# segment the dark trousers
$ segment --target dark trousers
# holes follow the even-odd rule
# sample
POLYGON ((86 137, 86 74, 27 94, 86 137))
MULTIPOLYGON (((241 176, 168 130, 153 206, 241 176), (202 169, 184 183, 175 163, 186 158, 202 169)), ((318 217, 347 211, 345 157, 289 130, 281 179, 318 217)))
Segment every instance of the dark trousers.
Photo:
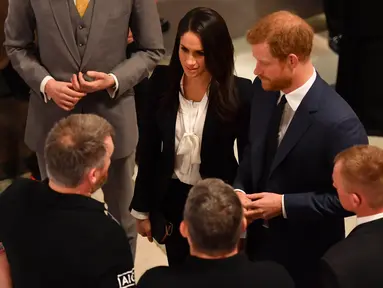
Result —
POLYGON ((166 249, 169 266, 175 266, 183 263, 185 259, 189 256, 190 252, 189 246, 187 241, 180 233, 179 226, 183 219, 183 212, 187 197, 190 190, 192 186, 183 183, 176 179, 171 179, 168 190, 164 200, 164 205, 163 212, 166 219, 173 224, 173 231, 171 235, 167 240, 165 245, 166 249))

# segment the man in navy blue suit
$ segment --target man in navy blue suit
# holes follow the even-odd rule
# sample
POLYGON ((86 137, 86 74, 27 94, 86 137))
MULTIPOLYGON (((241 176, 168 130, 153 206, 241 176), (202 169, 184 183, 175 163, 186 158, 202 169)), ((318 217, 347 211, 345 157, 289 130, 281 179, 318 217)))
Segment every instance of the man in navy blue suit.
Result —
POLYGON ((258 76, 253 82, 254 92, 250 128, 250 142, 239 168, 237 178, 234 185, 245 209, 248 221, 252 222, 247 231, 247 252, 251 260, 273 260, 285 266, 295 281, 297 287, 315 287, 317 283, 317 272, 321 257, 328 248, 345 237, 343 217, 350 215, 342 208, 332 183, 332 173, 334 157, 341 151, 353 145, 369 143, 364 127, 351 108, 316 72, 310 60, 314 34, 312 29, 302 18, 285 11, 280 11, 264 17, 248 32, 247 39, 252 46, 253 55, 257 61, 254 73, 258 76))

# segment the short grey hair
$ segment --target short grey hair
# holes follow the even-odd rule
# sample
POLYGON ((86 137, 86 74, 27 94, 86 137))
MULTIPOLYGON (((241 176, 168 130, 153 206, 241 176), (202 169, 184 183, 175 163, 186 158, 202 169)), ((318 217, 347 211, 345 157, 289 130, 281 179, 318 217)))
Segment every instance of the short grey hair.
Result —
POLYGON ((218 179, 205 179, 196 184, 190 191, 186 203, 184 211, 184 220, 187 225, 190 238, 195 249, 203 253, 214 256, 232 252, 238 244, 241 232, 243 215, 243 208, 240 201, 233 188, 229 185, 218 179))
POLYGON ((57 183, 65 187, 72 188, 77 187, 82 182, 87 171, 93 168, 102 168, 105 164, 105 157, 106 153, 105 140, 108 136, 114 137, 114 130, 110 123, 104 119, 94 114, 74 114, 57 122, 48 134, 45 144, 44 154, 46 163, 46 168, 48 177, 57 183))

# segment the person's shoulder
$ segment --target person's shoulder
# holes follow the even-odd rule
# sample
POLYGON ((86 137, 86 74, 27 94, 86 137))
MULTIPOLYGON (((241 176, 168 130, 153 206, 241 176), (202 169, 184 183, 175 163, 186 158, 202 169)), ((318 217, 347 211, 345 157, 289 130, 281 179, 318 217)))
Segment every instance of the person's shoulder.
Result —
POLYGON ((253 94, 252 83, 250 79, 245 78, 237 76, 234 76, 234 82, 235 88, 236 88, 239 95, 238 96, 241 101, 247 104, 247 103, 252 101, 251 100, 253 94))
POLYGON ((25 178, 16 178, 11 184, 11 185, 6 188, 0 195, 0 202, 11 201, 14 199, 20 198, 18 199, 22 201, 22 198, 27 197, 29 198, 38 196, 37 192, 39 192, 46 188, 46 184, 29 179, 25 178))
POLYGON ((247 271, 250 273, 250 277, 254 277, 256 273, 258 281, 260 287, 268 287, 291 288, 295 287, 293 281, 291 277, 285 268, 281 265, 277 263, 270 261, 249 262, 247 271))
POLYGON ((167 286, 168 282, 166 281, 169 281, 171 276, 171 270, 169 267, 165 266, 157 266, 159 267, 155 267, 148 270, 142 275, 137 284, 137 287, 143 287, 141 288, 150 287, 162 287, 159 285, 162 285, 167 286), (159 284, 162 283, 164 284, 159 284))

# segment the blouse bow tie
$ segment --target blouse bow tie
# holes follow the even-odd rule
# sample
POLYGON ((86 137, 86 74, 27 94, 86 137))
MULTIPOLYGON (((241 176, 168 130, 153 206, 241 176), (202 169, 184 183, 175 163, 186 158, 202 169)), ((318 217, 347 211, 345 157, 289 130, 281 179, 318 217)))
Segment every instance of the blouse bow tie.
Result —
POLYGON ((201 163, 200 154, 200 140, 198 136, 196 134, 192 133, 185 133, 179 143, 178 149, 177 151, 177 155, 183 155, 182 163, 180 168, 180 172, 184 174, 187 174, 191 168, 193 164, 199 164, 201 163))

